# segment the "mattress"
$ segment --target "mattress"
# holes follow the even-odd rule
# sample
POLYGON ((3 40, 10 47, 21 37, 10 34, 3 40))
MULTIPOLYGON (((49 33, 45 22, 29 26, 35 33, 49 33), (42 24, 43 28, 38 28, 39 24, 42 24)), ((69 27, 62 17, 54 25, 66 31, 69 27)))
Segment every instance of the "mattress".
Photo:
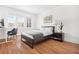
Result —
POLYGON ((26 36, 32 38, 30 39, 34 39, 34 37, 32 36, 35 35, 41 33, 44 35, 42 36, 47 36, 52 34, 52 32, 47 30, 29 30, 27 31, 23 31, 22 34, 26 36), (34 34, 32 35, 29 34, 34 34))

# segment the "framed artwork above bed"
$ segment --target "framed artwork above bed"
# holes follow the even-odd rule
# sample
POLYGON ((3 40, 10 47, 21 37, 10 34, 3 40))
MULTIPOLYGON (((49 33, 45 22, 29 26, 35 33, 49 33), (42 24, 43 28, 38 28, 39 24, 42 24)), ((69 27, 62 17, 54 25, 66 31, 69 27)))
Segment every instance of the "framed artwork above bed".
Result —
POLYGON ((43 22, 44 20, 44 24, 51 23, 52 23, 53 17, 53 15, 48 15, 50 16, 45 16, 43 22))

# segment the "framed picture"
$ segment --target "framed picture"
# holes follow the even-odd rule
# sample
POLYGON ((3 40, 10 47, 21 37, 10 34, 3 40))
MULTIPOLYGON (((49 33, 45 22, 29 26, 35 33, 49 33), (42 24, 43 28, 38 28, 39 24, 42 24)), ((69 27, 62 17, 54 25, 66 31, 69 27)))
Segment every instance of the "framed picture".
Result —
POLYGON ((51 15, 44 17, 44 23, 52 23, 52 20, 53 16, 51 15))

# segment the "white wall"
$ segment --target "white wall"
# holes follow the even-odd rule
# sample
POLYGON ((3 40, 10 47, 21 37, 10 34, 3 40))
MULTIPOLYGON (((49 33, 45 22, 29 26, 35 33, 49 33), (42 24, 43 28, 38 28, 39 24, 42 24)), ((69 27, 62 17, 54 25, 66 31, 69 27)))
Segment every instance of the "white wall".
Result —
MULTIPOLYGON (((35 21, 37 20, 37 15, 32 13, 26 12, 19 10, 11 8, 4 6, 0 6, 0 19, 4 18, 5 20, 5 25, 7 25, 6 22, 7 20, 5 19, 9 16, 16 16, 18 21, 18 19, 21 20, 19 17, 25 17, 26 21, 28 16, 29 17, 32 19, 32 24, 31 28, 34 28, 32 29, 36 28, 35 24, 36 25, 35 21)), ((22 30, 22 29, 21 28, 21 30, 22 30)), ((20 31, 19 32, 20 34, 20 31)))
POLYGON ((43 24, 43 18, 48 15, 53 15, 53 19, 56 20, 61 20, 62 21, 64 25, 63 30, 65 34, 64 36, 64 40, 67 41, 75 43, 78 43, 79 45, 79 6, 70 6, 66 5, 68 6, 60 6, 53 9, 49 10, 46 12, 44 12, 38 16, 38 21, 37 25, 38 23, 37 27, 40 28, 41 28, 41 27, 43 24))

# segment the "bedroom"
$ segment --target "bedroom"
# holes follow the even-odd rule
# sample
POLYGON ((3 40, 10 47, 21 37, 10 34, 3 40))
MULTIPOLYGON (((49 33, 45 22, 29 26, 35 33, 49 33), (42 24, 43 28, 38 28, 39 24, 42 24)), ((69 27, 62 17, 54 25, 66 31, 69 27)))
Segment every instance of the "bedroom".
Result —
MULTIPOLYGON (((7 54, 10 53, 15 54, 19 53, 19 54, 23 53, 27 54, 27 53, 29 54, 34 53, 43 54, 47 53, 46 54, 50 53, 54 54, 65 53, 69 54, 74 53, 79 53, 79 47, 78 49, 79 45, 79 38, 78 40, 79 36, 78 37, 79 33, 79 32, 77 32, 79 29, 78 25, 79 20, 77 19, 79 19, 78 15, 79 11, 79 6, 75 5, 76 6, 72 5, 66 5, 68 6, 62 5, 5 5, 1 5, 0 8, 0 17, 1 21, 3 18, 4 22, 4 26, 0 28, 0 33, 1 31, 0 37, 1 35, 0 39, 5 39, 0 41, 4 41, 5 42, 1 42, 0 47, 1 45, 0 53, 4 54, 7 53, 7 54), (39 35, 35 35, 34 37, 35 37, 34 39, 36 38, 36 43, 38 40, 39 39, 39 40, 43 40, 39 38, 44 38, 47 34, 47 37, 48 35, 52 35, 54 32, 55 31, 59 33, 61 33, 62 30, 63 36, 64 34, 63 42, 58 41, 54 40, 53 39, 53 38, 48 39, 48 37, 47 38, 47 40, 38 44, 35 44, 34 48, 33 46, 33 49, 29 46, 23 42, 21 41, 21 37, 22 39, 25 38, 26 40, 27 38, 24 37, 24 35, 28 37, 31 36, 29 37, 33 38, 33 34, 33 33, 36 34, 36 31, 39 35), (12 30, 13 28, 17 28, 17 36, 12 37, 14 36, 9 37, 7 35, 7 32, 12 30), (32 35, 30 35, 26 34, 27 31, 27 33, 32 32, 29 34, 32 34, 32 35), (61 30, 60 28, 62 26, 63 26, 61 30), (38 32, 42 33, 44 34, 40 34, 39 34, 40 33, 38 32), (37 39, 36 37, 38 37, 38 39, 37 39), (7 40, 8 40, 10 41, 8 42, 7 40), (53 28, 55 27, 56 29, 53 28), (8 39, 6 38, 8 37, 8 38, 8 39), (73 49, 70 49, 71 48, 73 49), (6 49, 8 50, 5 50, 6 49)), ((33 40, 32 39, 28 39, 29 40, 33 40)))

